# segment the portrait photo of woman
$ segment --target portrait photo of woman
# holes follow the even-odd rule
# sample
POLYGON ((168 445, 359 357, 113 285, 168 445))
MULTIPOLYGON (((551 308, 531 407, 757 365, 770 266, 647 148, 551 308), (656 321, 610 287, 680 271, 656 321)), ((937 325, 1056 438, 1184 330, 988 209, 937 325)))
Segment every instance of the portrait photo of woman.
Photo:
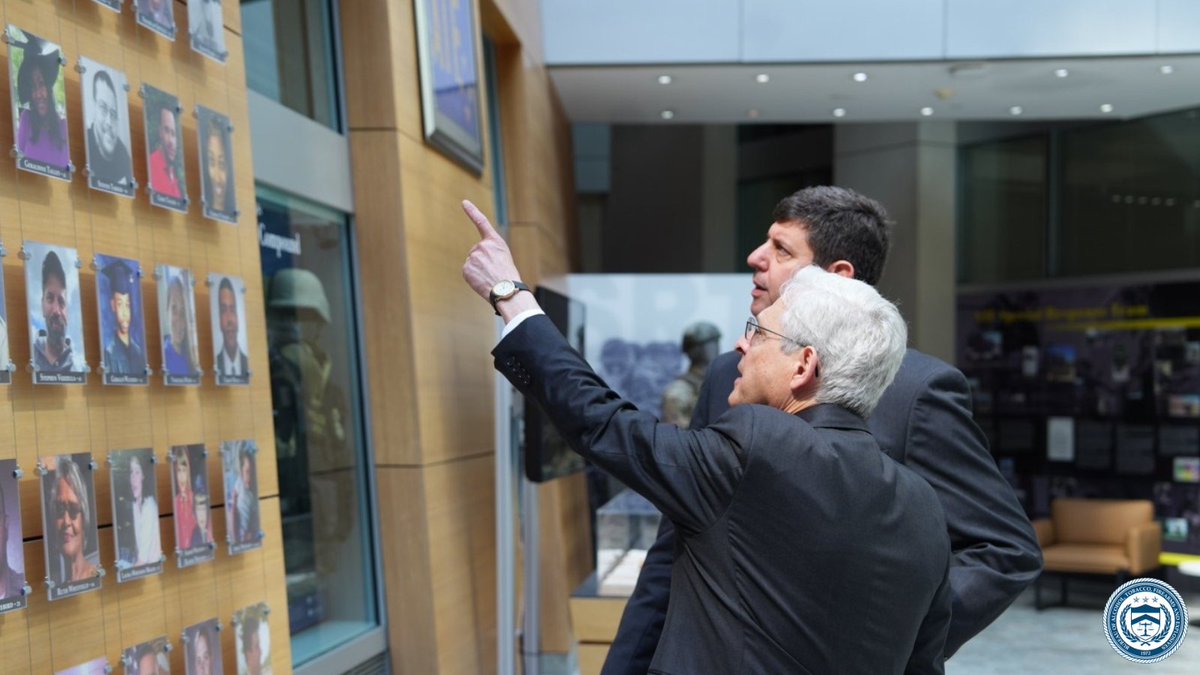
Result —
POLYGON ((7 29, 10 63, 10 80, 13 84, 12 96, 18 168, 70 181, 70 155, 66 116, 66 98, 64 82, 64 63, 60 47, 11 25, 7 29))
POLYGON ((118 583, 161 571, 162 551, 159 524, 159 509, 156 497, 157 484, 151 448, 115 452, 110 455, 113 504, 118 557, 118 583))
POLYGON ((202 188, 203 192, 203 212, 205 217, 232 223, 236 223, 237 217, 234 174, 232 160, 230 124, 228 118, 203 106, 197 106, 199 122, 202 188))
POLYGON ((90 453, 53 456, 42 459, 42 490, 49 600, 55 600, 99 588, 100 584, 98 539, 95 502, 90 453))

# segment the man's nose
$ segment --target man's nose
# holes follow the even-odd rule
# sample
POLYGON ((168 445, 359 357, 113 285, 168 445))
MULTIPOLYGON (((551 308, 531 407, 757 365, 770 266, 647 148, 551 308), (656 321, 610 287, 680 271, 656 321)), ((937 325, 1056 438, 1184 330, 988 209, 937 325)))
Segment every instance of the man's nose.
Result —
POLYGON ((763 251, 765 244, 753 250, 748 256, 746 260, 748 266, 754 270, 765 269, 765 264, 766 257, 763 251))
POLYGON ((748 340, 743 336, 736 341, 735 347, 736 351, 744 355, 747 354, 750 345, 748 340))

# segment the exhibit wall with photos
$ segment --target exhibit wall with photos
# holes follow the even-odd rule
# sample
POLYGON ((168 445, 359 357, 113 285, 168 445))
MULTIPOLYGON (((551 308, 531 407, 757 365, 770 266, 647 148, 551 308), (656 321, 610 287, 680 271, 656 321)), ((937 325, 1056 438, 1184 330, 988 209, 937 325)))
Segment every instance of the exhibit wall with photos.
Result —
POLYGON ((3 246, 0 305, 0 667, 4 673, 112 672, 191 672, 210 663, 291 671, 257 228, 253 211, 254 191, 239 2, 153 0, 0 0, 7 111, 0 113, 0 242, 3 246), (217 356, 235 355, 219 377, 217 356), (228 494, 238 500, 236 516, 226 513, 228 494), (226 280, 224 294, 208 284, 226 280))
POLYGON ((994 457, 1032 517, 1047 515, 1051 500, 1062 497, 1151 499, 1163 526, 1163 551, 1200 555, 1200 302, 1200 280, 1134 284, 1100 284, 960 293, 958 299, 958 364, 971 384, 976 421, 989 439, 994 457))

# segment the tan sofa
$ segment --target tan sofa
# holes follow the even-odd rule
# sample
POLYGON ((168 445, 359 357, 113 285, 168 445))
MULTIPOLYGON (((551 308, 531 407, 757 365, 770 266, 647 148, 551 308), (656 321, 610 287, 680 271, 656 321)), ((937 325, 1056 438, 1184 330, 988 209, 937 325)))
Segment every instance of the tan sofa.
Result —
POLYGON ((1035 585, 1036 604, 1038 609, 1042 609, 1041 583, 1045 573, 1059 573, 1062 604, 1067 600, 1066 578, 1070 574, 1113 575, 1120 582, 1159 568, 1159 556, 1161 549, 1161 525, 1155 521, 1152 501, 1142 500, 1056 499, 1051 505, 1051 518, 1035 520, 1033 524, 1044 556, 1044 570, 1035 585))

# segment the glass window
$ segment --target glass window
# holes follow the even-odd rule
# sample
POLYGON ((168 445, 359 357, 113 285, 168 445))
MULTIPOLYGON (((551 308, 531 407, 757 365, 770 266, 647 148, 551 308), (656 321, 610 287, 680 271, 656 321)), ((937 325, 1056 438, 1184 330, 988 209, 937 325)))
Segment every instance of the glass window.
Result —
POLYGON ((369 485, 360 399, 359 367, 351 253, 348 241, 348 218, 343 214, 261 186, 258 191, 260 245, 268 332, 271 381, 293 663, 300 665, 372 629, 379 624, 371 534, 369 485))
POLYGON ((334 33, 333 8, 330 0, 242 0, 241 5, 247 84, 250 89, 322 124, 340 131, 334 51, 334 33))
POLYGON ((1062 134, 1062 213, 1058 271, 1064 276, 1072 276, 1200 267, 1200 111, 1190 110, 1124 122, 1067 131, 1062 134))
POLYGON ((966 147, 962 154, 963 203, 959 231, 959 280, 965 284, 1040 278, 1046 274, 1048 201, 1047 139, 1044 135, 1030 138, 989 142, 966 147))

